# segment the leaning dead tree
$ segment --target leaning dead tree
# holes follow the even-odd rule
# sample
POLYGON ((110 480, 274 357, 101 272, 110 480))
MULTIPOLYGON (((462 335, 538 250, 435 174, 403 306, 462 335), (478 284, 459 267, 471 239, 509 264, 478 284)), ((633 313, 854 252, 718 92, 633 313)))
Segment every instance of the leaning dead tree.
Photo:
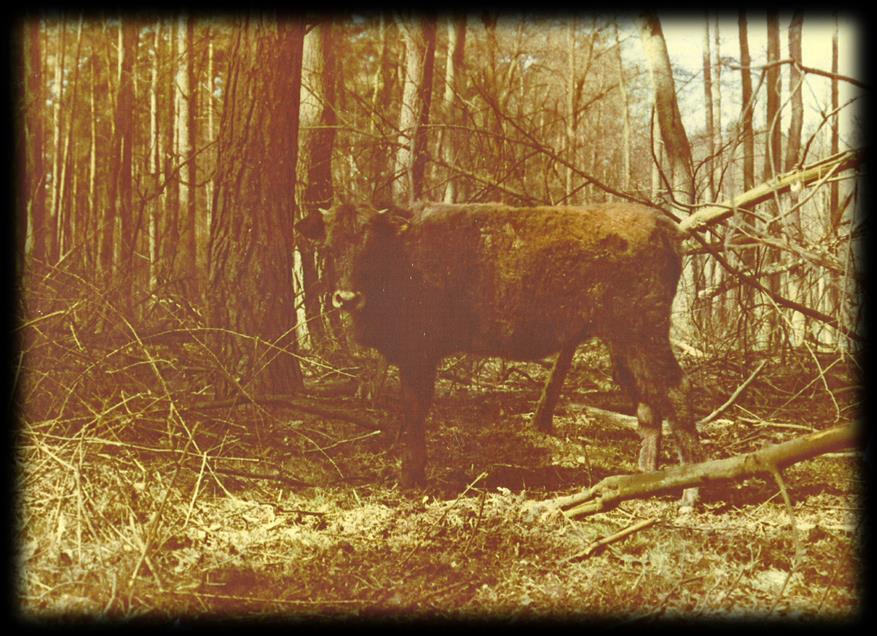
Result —
POLYGON ((856 150, 848 150, 797 170, 793 170, 779 175, 723 203, 704 207, 682 220, 679 225, 682 231, 691 231, 701 229, 711 224, 719 222, 733 215, 735 211, 761 203, 780 193, 787 191, 795 187, 802 187, 820 181, 827 180, 841 172, 856 168, 860 163, 860 153, 856 150))
POLYGON ((846 425, 811 434, 745 454, 704 462, 674 466, 663 470, 636 474, 611 476, 580 493, 554 499, 546 503, 563 509, 565 515, 572 518, 584 516, 609 510, 625 500, 647 497, 698 486, 722 480, 738 480, 749 477, 764 476, 779 477, 779 471, 790 465, 829 452, 854 447, 858 436, 856 425, 846 425))

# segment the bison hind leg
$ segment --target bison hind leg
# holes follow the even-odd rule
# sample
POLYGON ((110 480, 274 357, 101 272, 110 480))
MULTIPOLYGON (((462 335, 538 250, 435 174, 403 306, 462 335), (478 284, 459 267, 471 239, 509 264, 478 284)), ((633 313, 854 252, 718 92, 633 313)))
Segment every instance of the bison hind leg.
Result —
POLYGON ((553 429, 553 414, 562 386, 571 366, 573 356, 577 344, 572 344, 561 349, 555 361, 549 376, 543 388, 533 419, 534 426, 542 432, 551 433, 553 429))
POLYGON ((634 345, 628 342, 622 350, 615 352, 613 356, 617 377, 637 402, 637 414, 643 445, 640 456, 640 469, 653 470, 657 468, 657 453, 660 449, 661 427, 661 416, 666 417, 674 437, 680 463, 690 463, 702 461, 703 453, 690 409, 689 384, 670 347, 669 340, 634 345))
POLYGON ((669 387, 667 391, 667 401, 669 406, 667 414, 667 418, 673 434, 680 463, 695 463, 704 460, 704 454, 696 427, 690 408, 690 390, 688 380, 683 376, 676 384, 669 387))
POLYGON ((623 347, 609 343, 610 356, 612 361, 612 374, 616 382, 636 406, 638 433, 641 439, 641 444, 638 459, 638 467, 643 473, 657 470, 662 441, 661 411, 658 407, 660 400, 648 396, 654 396, 654 392, 650 388, 652 384, 649 371, 652 366, 647 359, 640 356, 640 351, 636 349, 627 350, 623 347))

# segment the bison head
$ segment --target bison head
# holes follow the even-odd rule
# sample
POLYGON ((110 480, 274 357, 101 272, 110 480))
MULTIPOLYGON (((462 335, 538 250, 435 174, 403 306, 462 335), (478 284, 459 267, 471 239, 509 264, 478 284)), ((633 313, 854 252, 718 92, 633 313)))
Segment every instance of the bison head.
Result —
POLYGON ((399 261, 402 257, 401 241, 411 222, 413 213, 396 208, 376 210, 369 207, 344 204, 332 209, 311 213, 295 226, 302 235, 319 243, 330 267, 334 270, 336 288, 331 297, 333 306, 351 313, 354 318, 354 328, 360 341, 369 339, 361 333, 372 323, 380 323, 385 318, 401 288, 397 280, 404 269, 399 261))

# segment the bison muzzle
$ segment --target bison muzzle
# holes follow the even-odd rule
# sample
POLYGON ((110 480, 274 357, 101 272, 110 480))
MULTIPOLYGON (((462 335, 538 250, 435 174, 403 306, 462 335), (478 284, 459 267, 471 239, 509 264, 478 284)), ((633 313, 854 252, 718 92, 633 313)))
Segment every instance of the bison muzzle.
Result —
MULTIPOLYGON (((699 461, 704 457, 690 410, 688 383, 669 345, 671 309, 681 271, 680 236, 674 222, 646 206, 624 203, 577 207, 555 206, 516 208, 498 204, 419 204, 406 209, 379 210, 346 204, 305 219, 296 226, 305 236, 321 240, 334 265, 340 289, 332 295, 333 306, 350 311, 355 339, 363 345, 373 347, 399 368, 403 401, 402 433, 406 439, 402 460, 402 485, 422 484, 425 480, 426 456, 424 424, 432 400, 437 366, 444 356, 460 352, 528 361, 558 355, 534 413, 535 426, 550 432, 554 409, 577 344, 593 336, 603 339, 611 353, 615 378, 636 406, 641 443, 638 464, 643 471, 657 470, 663 418, 669 420, 681 463, 699 461)), ((683 494, 683 503, 693 504, 698 492, 692 489, 683 494)))

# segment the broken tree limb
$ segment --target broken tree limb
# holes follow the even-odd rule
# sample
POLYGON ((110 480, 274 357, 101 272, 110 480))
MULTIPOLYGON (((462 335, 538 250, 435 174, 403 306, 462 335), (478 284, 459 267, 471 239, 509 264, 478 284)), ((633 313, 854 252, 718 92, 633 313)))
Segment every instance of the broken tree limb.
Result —
POLYGON ((778 469, 832 451, 853 447, 856 442, 858 427, 854 425, 847 425, 822 431, 741 455, 698 463, 676 466, 653 472, 611 476, 579 494, 558 498, 551 501, 554 505, 565 509, 564 514, 571 518, 584 516, 611 509, 624 500, 647 497, 687 488, 695 487, 719 480, 735 480, 762 475, 775 475, 778 469))
POLYGON ((704 207, 681 221, 678 226, 684 233, 704 228, 706 225, 720 221, 734 214, 737 209, 754 205, 769 199, 777 193, 790 189, 795 184, 805 185, 827 178, 836 173, 857 167, 860 162, 859 151, 850 150, 838 154, 809 166, 780 175, 737 196, 725 203, 704 207))

